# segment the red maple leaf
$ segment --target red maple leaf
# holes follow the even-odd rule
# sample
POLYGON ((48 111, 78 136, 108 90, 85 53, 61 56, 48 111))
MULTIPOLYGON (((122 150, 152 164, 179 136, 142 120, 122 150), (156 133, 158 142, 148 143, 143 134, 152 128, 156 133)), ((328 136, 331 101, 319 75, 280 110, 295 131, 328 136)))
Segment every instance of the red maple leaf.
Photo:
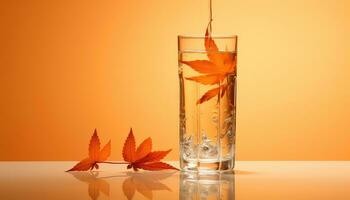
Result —
POLYGON ((164 162, 159 162, 172 150, 162 151, 152 151, 152 140, 150 137, 146 139, 139 145, 136 150, 136 144, 132 129, 131 128, 129 134, 124 144, 123 151, 123 158, 128 164, 127 169, 133 168, 135 172, 139 169, 149 170, 153 171, 158 170, 169 169, 173 169, 178 170, 178 169, 164 162))
POLYGON ((200 104, 211 99, 212 98, 221 93, 220 97, 223 97, 228 86, 225 82, 224 84, 223 81, 228 75, 236 73, 236 54, 231 52, 220 52, 215 42, 210 35, 207 28, 205 35, 204 43, 207 54, 208 60, 179 61, 182 63, 187 65, 202 75, 190 77, 186 77, 186 79, 205 85, 219 85, 219 86, 209 90, 197 101, 197 104, 200 104))
POLYGON ((99 167, 97 163, 106 161, 109 156, 110 156, 111 152, 111 141, 109 141, 100 151, 100 142, 96 129, 95 130, 90 140, 89 147, 89 157, 84 159, 77 164, 72 168, 67 171, 82 171, 93 170, 94 168, 98 169, 99 167))

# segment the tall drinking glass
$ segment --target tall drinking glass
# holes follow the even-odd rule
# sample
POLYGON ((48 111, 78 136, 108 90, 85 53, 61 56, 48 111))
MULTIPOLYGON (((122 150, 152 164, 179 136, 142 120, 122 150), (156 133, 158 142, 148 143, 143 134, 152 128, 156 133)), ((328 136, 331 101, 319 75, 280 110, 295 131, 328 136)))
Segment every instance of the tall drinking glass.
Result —
POLYGON ((178 68, 180 88, 180 118, 179 122, 180 140, 180 168, 185 171, 214 172, 234 169, 235 154, 236 116, 236 106, 237 36, 209 37, 178 36, 178 68))

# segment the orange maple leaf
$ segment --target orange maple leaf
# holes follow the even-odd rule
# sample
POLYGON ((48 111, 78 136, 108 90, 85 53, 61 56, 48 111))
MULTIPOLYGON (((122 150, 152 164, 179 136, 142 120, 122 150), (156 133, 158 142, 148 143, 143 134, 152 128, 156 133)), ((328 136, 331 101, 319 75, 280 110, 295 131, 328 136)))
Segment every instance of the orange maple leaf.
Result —
POLYGON ((127 169, 133 168, 135 172, 139 169, 149 170, 153 171, 158 170, 169 169, 173 169, 178 170, 178 169, 166 163, 159 161, 162 159, 172 150, 170 149, 166 151, 153 151, 152 153, 152 141, 150 137, 146 139, 139 145, 137 149, 136 148, 136 144, 132 129, 131 128, 128 136, 124 144, 123 150, 123 154, 124 162, 125 160, 128 164, 127 169))
POLYGON ((96 129, 95 130, 90 140, 89 147, 89 157, 84 159, 77 164, 72 168, 67 171, 82 171, 93 170, 94 168, 98 169, 99 167, 97 163, 106 161, 109 156, 110 156, 111 152, 111 141, 109 141, 100 151, 100 142, 96 129))
POLYGON ((197 104, 200 104, 204 102, 209 100, 220 93, 220 91, 222 92, 221 96, 222 98, 227 88, 227 84, 220 84, 229 74, 234 74, 236 67, 236 54, 228 52, 220 52, 215 42, 209 34, 208 27, 206 30, 204 43, 207 54, 208 60, 181 61, 182 63, 187 65, 196 71, 204 75, 195 76, 185 78, 188 80, 194 81, 206 85, 210 85, 219 84, 219 86, 208 91, 197 101, 197 104))

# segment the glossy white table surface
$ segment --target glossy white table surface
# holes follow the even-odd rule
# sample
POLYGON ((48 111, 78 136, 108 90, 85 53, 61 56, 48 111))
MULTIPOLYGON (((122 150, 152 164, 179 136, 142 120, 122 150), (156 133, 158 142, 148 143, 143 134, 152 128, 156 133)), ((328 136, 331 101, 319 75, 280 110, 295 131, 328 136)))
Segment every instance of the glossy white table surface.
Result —
MULTIPOLYGON (((182 200, 189 199, 223 199, 246 200, 250 199, 267 200, 287 199, 300 200, 350 200, 350 161, 324 161, 320 162, 302 161, 243 161, 237 162, 235 172, 218 175, 196 177, 176 171, 159 171, 155 172, 141 171, 136 173, 126 169, 126 165, 116 165, 100 164, 100 171, 70 173, 64 172, 77 162, 0 162, 0 200, 6 200, 35 199, 39 200, 47 199, 54 200, 59 199, 66 200, 113 199, 120 200, 129 198, 137 200, 148 199, 182 200)), ((177 167, 178 162, 169 162, 177 167)))

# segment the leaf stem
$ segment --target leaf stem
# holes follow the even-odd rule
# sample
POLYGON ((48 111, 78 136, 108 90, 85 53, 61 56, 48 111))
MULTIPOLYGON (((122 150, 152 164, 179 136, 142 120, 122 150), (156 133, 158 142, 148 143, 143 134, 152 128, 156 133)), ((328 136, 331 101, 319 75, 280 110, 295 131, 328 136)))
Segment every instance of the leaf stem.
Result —
POLYGON ((212 20, 213 22, 212 13, 212 0, 209 0, 210 11, 209 15, 210 13, 209 19, 210 17, 209 21, 209 25, 208 23, 209 29, 209 37, 211 37, 212 33, 212 20))
POLYGON ((112 164, 130 164, 126 162, 114 162, 106 161, 104 162, 97 162, 99 163, 112 164))

